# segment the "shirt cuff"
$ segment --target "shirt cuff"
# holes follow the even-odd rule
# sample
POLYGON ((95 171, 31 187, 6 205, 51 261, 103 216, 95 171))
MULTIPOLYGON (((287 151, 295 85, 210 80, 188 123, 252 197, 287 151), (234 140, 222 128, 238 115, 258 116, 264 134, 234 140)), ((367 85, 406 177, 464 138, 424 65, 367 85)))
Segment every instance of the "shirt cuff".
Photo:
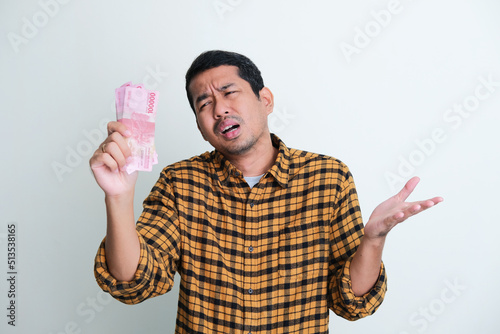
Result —
POLYGON ((102 241, 95 258, 94 274, 97 282, 103 291, 109 292, 112 296, 125 303, 132 304, 135 296, 149 284, 152 274, 151 264, 153 260, 152 256, 149 252, 146 243, 141 235, 137 233, 139 238, 140 246, 140 257, 137 270, 132 281, 122 281, 118 280, 112 276, 107 267, 105 249, 105 237, 102 241))
POLYGON ((362 296, 355 296, 355 295, 352 289, 352 284, 350 272, 350 267, 353 256, 346 261, 346 262, 339 278, 339 290, 342 302, 348 312, 351 316, 350 320, 356 320, 372 314, 376 311, 383 301, 387 287, 387 280, 384 263, 381 263, 379 275, 377 281, 371 290, 362 296))

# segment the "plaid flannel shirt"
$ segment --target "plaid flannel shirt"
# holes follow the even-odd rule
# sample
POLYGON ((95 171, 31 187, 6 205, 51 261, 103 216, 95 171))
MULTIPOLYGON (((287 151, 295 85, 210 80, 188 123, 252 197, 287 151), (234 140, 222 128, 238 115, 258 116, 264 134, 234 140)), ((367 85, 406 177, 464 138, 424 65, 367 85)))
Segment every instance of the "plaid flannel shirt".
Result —
POLYGON ((375 312, 382 302, 386 291, 386 274, 382 263, 378 280, 370 292, 356 298, 352 291, 349 270, 350 264, 364 231, 356 192, 352 177, 346 165, 331 157, 288 148, 278 137, 272 135, 273 145, 280 150, 275 164, 251 190, 241 172, 217 151, 210 152, 167 166, 144 202, 144 209, 137 223, 137 231, 141 246, 140 259, 134 281, 118 281, 107 271, 104 239, 95 258, 95 274, 98 284, 115 298, 127 304, 135 304, 167 292, 172 288, 175 271, 179 273, 181 278, 175 333, 328 333, 329 308, 338 315, 354 321, 375 312))

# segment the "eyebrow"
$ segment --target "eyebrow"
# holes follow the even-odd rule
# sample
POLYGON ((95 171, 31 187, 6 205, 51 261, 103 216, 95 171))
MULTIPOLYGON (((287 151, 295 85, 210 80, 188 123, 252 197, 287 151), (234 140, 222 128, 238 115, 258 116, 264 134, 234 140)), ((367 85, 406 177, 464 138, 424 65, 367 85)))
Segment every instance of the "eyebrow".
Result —
MULTIPOLYGON (((210 93, 206 92, 204 93, 203 93, 196 98, 196 104, 197 104, 202 101, 208 98, 209 94, 210 93)), ((235 85, 234 83, 229 83, 219 88, 216 88, 217 91, 222 92, 226 91, 229 88, 235 85)))

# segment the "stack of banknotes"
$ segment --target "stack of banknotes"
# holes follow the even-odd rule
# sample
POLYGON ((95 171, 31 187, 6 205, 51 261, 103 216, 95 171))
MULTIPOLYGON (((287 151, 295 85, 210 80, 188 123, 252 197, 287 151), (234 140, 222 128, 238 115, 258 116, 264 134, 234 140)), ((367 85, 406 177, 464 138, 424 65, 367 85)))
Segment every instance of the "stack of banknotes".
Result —
POLYGON ((132 134, 127 140, 132 153, 123 169, 130 174, 135 171, 151 171, 153 165, 158 163, 158 157, 155 149, 154 140, 155 124, 158 95, 158 91, 147 90, 142 84, 133 85, 132 82, 128 82, 115 90, 116 115, 118 121, 126 125, 132 134))

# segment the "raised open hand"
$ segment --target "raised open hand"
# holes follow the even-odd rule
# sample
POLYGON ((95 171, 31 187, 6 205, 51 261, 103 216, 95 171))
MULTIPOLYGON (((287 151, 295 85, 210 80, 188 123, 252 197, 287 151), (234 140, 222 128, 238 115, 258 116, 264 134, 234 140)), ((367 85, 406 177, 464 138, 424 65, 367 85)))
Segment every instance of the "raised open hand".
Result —
POLYGON ((412 202, 406 202, 406 200, 413 191, 420 180, 418 177, 414 177, 407 182, 402 190, 397 194, 388 199, 377 206, 371 215, 365 227, 365 237, 374 239, 385 237, 392 228, 406 219, 423 211, 443 201, 443 197, 436 197, 427 200, 412 202))

